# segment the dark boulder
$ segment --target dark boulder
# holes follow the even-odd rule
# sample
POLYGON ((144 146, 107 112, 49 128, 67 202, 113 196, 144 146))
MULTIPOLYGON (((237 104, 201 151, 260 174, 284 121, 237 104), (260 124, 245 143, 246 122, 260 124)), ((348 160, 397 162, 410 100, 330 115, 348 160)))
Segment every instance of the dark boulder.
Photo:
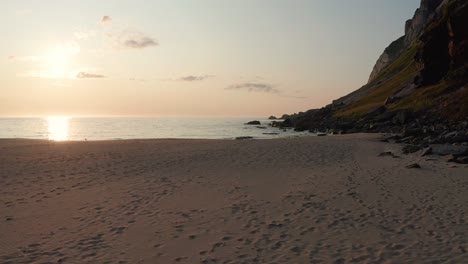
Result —
POLYGON ((245 124, 247 125, 261 125, 261 123, 262 122, 258 121, 254 120, 256 121, 250 121, 245 124))
POLYGON ((253 137, 249 136, 240 136, 242 137, 237 137, 234 139, 239 140, 244 140, 253 139, 253 137))
POLYGON ((412 163, 414 164, 411 164, 405 167, 411 169, 417 168, 418 169, 422 167, 417 163, 412 163))
POLYGON ((282 123, 281 121, 280 126, 282 128, 284 128, 294 127, 294 125, 293 121, 289 118, 285 119, 282 123))
POLYGON ((468 147, 464 146, 455 146, 448 144, 432 144, 431 146, 433 154, 442 155, 442 156, 447 155, 454 155, 457 157, 468 155, 468 147))
POLYGON ((411 116, 412 115, 410 111, 406 110, 403 110, 395 112, 393 119, 392 117, 392 122, 397 125, 402 125, 406 124, 409 120, 411 116))
POLYGON ((420 147, 416 145, 407 145, 403 147, 403 153, 407 154, 414 153, 422 149, 420 148, 422 147, 420 147))
POLYGON ((432 154, 432 148, 430 147, 426 147, 428 148, 423 149, 421 156, 422 154, 422 156, 426 156, 432 154))

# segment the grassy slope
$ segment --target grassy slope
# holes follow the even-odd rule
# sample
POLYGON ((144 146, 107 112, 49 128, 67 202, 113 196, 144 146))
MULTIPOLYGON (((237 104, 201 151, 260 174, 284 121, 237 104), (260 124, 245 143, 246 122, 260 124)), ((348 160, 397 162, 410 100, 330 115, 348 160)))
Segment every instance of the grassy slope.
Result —
POLYGON ((352 103, 352 104, 337 112, 335 116, 342 117, 359 117, 367 113, 371 110, 377 107, 382 106, 387 98, 397 91, 414 78, 417 72, 416 65, 413 59, 418 48, 415 46, 403 52, 397 60, 390 65, 373 81, 369 84, 370 86, 377 85, 377 87, 371 92, 362 98, 352 103))

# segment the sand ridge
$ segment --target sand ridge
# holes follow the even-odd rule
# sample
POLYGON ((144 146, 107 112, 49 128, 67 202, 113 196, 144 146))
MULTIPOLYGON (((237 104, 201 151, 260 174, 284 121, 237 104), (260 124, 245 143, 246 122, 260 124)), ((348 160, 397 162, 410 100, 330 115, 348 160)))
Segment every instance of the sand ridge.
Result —
POLYGON ((87 142, 54 142, 31 140, 0 140, 0 262, 5 263, 314 263, 429 263, 460 263, 467 258, 467 167, 449 165, 440 159, 434 160, 416 155, 393 157, 378 157, 379 153, 386 151, 398 152, 398 145, 378 142, 376 135, 359 135, 239 141, 225 140, 134 140, 87 142), (414 162, 420 163, 423 169, 408 169, 404 166, 414 162))

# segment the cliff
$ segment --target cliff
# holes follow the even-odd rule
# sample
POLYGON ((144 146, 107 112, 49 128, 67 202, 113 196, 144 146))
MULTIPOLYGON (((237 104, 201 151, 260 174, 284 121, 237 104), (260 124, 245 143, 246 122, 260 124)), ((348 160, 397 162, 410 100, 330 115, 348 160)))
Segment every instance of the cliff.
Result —
MULTIPOLYGON (((297 130, 332 130, 346 132, 400 132, 410 128, 423 127, 435 133, 452 129, 468 131, 468 0, 422 0, 413 18, 406 22, 405 35, 390 44, 377 62, 366 85, 320 109, 315 109, 291 115, 288 124, 292 124, 297 130)), ((468 132, 463 135, 468 140, 468 132)))
POLYGON ((417 9, 412 19, 407 20, 405 26, 405 35, 390 44, 384 51, 377 61, 369 78, 369 82, 372 82, 379 74, 386 67, 396 60, 403 51, 410 46, 415 41, 416 41, 423 31, 425 27, 432 18, 436 10, 444 1, 442 0, 422 0, 421 3, 420 8, 417 9))

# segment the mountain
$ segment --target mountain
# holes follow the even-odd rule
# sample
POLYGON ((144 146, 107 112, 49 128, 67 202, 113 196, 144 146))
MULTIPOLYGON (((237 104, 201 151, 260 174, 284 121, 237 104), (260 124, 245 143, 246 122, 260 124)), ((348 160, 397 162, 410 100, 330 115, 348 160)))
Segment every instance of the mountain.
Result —
POLYGON ((468 0, 422 0, 412 19, 405 22, 405 35, 392 42, 378 59, 369 78, 368 83, 355 91, 334 101, 321 109, 314 109, 291 115, 285 124, 292 124, 296 130, 330 130, 344 133, 359 132, 398 132, 418 128, 437 134, 453 130, 462 131, 467 142, 468 117, 468 0))

